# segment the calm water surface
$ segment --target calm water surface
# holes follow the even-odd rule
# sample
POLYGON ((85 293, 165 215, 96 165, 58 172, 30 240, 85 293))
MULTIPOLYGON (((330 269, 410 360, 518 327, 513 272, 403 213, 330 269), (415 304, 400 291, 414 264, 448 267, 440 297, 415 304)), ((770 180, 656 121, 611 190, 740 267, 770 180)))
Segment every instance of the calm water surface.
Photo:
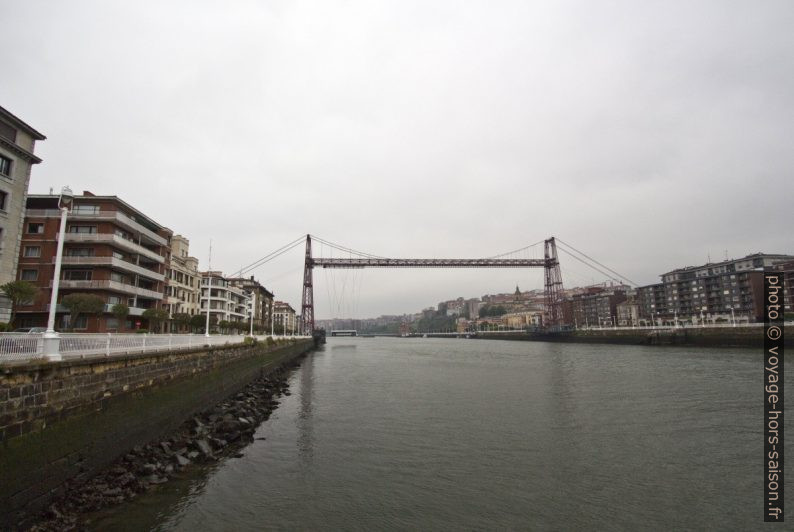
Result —
POLYGON ((697 349, 441 339, 332 338, 324 348, 309 356, 290 378, 291 394, 257 432, 259 439, 245 449, 243 458, 227 460, 98 517, 96 529, 181 530, 344 529, 348 530, 573 529, 681 529, 748 530, 762 527, 762 353, 744 349, 697 349))

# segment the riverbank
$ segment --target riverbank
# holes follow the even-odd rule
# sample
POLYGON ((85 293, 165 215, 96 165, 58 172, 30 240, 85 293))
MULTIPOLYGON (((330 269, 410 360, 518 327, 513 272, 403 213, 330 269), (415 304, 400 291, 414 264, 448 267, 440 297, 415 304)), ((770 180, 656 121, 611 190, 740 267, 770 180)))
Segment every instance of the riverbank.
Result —
POLYGON ((290 394, 286 378, 291 370, 299 365, 304 353, 296 359, 292 359, 247 385, 242 391, 187 420, 172 434, 132 449, 87 482, 68 482, 65 495, 55 500, 42 513, 24 518, 16 526, 17 530, 48 531, 80 530, 89 525, 88 516, 101 509, 121 504, 162 485, 193 467, 237 456, 240 450, 254 441, 254 433, 258 425, 265 421, 278 406, 280 397, 290 394))
MULTIPOLYGON (((580 343, 591 343, 633 345, 678 346, 693 347, 741 347, 762 348, 764 339, 763 327, 712 328, 683 327, 674 329, 594 329, 567 331, 556 333, 545 333, 541 332, 531 333, 522 332, 510 333, 480 333, 475 337, 480 339, 580 343)), ((794 346, 794 335, 790 334, 785 338, 785 347, 794 346)))

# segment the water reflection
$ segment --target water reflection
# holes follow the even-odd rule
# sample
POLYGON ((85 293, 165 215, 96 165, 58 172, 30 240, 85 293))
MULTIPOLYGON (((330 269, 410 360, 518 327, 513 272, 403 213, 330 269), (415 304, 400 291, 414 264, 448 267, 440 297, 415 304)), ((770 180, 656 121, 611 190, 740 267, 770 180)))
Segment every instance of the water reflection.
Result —
POLYGON ((312 407, 314 391, 314 369, 316 358, 320 355, 316 352, 305 359, 299 371, 299 386, 300 405, 296 421, 298 432, 297 444, 301 460, 310 462, 313 456, 314 446, 313 421, 313 414, 312 407))

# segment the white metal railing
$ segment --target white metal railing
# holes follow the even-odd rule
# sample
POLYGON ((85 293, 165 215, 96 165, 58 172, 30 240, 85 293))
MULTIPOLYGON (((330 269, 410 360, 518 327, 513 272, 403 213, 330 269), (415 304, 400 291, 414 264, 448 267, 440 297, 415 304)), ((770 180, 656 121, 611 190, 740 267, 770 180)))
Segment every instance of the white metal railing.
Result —
POLYGON ((0 333, 0 362, 5 361, 24 360, 40 356, 43 351, 43 334, 13 333, 0 333))
MULTIPOLYGON (((60 333, 59 338, 60 344, 59 351, 64 359, 92 356, 109 356, 121 354, 139 353, 204 346, 213 346, 243 343, 245 335, 212 335, 208 337, 201 334, 142 334, 60 333)), ((43 333, 30 334, 24 333, 0 333, 0 362, 24 361, 43 357, 43 333)))
MULTIPOLYGON (((59 333, 59 351, 64 360, 79 358, 103 356, 108 357, 118 355, 162 351, 195 347, 242 344, 246 335, 212 335, 208 337, 202 334, 173 334, 59 333)), ((4 362, 22 362, 43 358, 44 348, 43 333, 0 333, 0 365, 4 362)), ((276 340, 312 338, 309 336, 276 336, 271 337, 276 340)), ((269 336, 254 335, 260 341, 265 341, 269 336)))

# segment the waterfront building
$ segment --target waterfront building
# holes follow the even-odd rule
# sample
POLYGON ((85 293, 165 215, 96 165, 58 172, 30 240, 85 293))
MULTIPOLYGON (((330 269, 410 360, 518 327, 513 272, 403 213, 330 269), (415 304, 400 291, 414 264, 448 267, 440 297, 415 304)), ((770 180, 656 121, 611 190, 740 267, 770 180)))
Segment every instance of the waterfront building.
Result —
POLYGON ((776 264, 772 269, 776 271, 780 271, 784 273, 784 310, 788 317, 789 320, 794 320, 794 259, 776 264))
MULTIPOLYGON (((275 300, 273 314, 275 327, 280 329, 284 334, 290 334, 297 331, 296 313, 289 303, 275 300)), ((356 329, 354 320, 332 320, 332 328, 337 329, 347 328, 350 329, 356 329)))
MULTIPOLYGON (((42 162, 34 153, 36 141, 46 140, 46 137, 0 106, 0 286, 17 279, 18 262, 24 223, 24 214, 32 165, 42 162)), ((0 293, 0 323, 6 323, 10 320, 12 306, 11 302, 4 294, 0 293)))
MULTIPOLYGON (((186 314, 192 316, 200 314, 200 285, 201 279, 198 269, 198 259, 189 255, 189 240, 184 236, 177 234, 170 237, 170 251, 168 261, 166 284, 166 299, 164 307, 169 313, 172 318, 177 314, 186 314)), ((172 323, 172 331, 176 332, 176 325, 172 323)))
MULTIPOLYGON (((99 196, 86 191, 75 197, 67 221, 56 320, 56 327, 88 332, 105 332, 149 327, 142 315, 147 309, 161 308, 164 301, 168 251, 171 231, 116 196, 99 196), (79 292, 97 295, 105 302, 104 311, 98 315, 80 315, 74 321, 60 302, 66 295, 79 292), (130 307, 126 323, 120 323, 111 310, 118 303, 130 307)), ((60 223, 59 195, 28 195, 19 258, 18 278, 36 284, 40 289, 36 301, 19 309, 19 327, 46 326, 60 223)))
POLYGON ((229 278, 229 281, 235 286, 244 290, 249 294, 254 294, 249 303, 249 309, 253 305, 254 321, 254 326, 269 331, 273 314, 274 294, 269 291, 256 280, 253 275, 249 278, 229 278))
POLYGON ((667 322, 673 317, 673 321, 694 323, 707 322, 715 323, 733 321, 753 322, 763 320, 764 299, 763 292, 763 270, 794 259, 792 255, 756 253, 739 259, 728 260, 717 263, 708 263, 701 266, 681 268, 662 274, 667 322))
POLYGON ((526 311, 512 312, 502 316, 503 321, 508 328, 517 329, 524 329, 529 326, 540 326, 542 323, 542 311, 536 310, 528 310, 526 311))
POLYGON ((229 279, 223 276, 222 272, 218 271, 201 272, 200 306, 202 315, 206 313, 209 305, 210 320, 211 324, 216 324, 221 321, 234 322, 244 322, 248 320, 250 307, 248 294, 244 289, 237 286, 229 279))
POLYGON ((658 283, 637 288, 637 295, 636 300, 638 305, 639 317, 638 324, 644 326, 652 325, 659 320, 673 315, 668 310, 665 292, 665 287, 663 283, 658 283))
POLYGON ((625 301, 631 288, 625 285, 613 285, 609 286, 601 285, 589 287, 584 291, 571 297, 568 304, 563 306, 563 316, 577 326, 614 326, 617 322, 617 305, 625 301))
POLYGON ((616 307, 617 325, 623 327, 632 327, 640 325, 640 305, 637 299, 637 295, 635 291, 627 292, 627 299, 617 304, 616 307))

